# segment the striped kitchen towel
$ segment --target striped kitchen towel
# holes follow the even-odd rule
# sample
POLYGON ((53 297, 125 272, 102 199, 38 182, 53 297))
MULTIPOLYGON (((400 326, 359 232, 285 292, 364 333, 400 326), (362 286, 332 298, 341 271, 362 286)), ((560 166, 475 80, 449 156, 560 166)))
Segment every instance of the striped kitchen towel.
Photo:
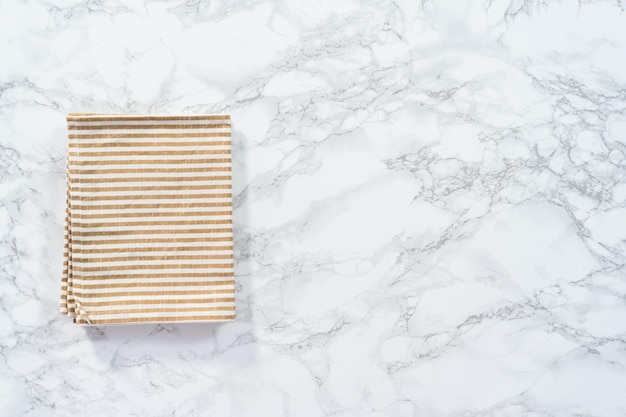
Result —
POLYGON ((229 115, 197 115, 175 116, 141 115, 68 114, 67 119, 68 131, 67 198, 64 263, 61 291, 61 311, 79 324, 101 325, 153 322, 229 321, 235 318, 232 217, 231 128, 229 115))

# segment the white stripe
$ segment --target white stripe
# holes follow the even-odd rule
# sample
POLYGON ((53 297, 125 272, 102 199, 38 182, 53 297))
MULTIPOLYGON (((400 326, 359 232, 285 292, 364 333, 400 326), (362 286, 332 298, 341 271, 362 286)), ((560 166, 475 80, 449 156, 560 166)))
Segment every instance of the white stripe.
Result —
MULTIPOLYGON (((81 272, 81 277, 75 274, 74 283, 78 285, 84 285, 85 287, 76 290, 80 292, 85 292, 85 289, 91 290, 94 286, 110 284, 119 285, 121 284, 130 286, 123 288, 139 288, 143 291, 166 291, 171 290, 178 291, 186 289, 195 289, 204 288, 212 282, 219 282, 232 280, 232 277, 212 277, 207 275, 202 277, 196 277, 174 278, 167 277, 163 278, 140 278, 136 277, 128 278, 130 274, 158 273, 167 274, 168 270, 148 271, 150 270, 142 271, 127 271, 127 274, 119 274, 119 276, 126 276, 126 278, 114 278, 116 275, 110 275, 111 278, 101 280, 85 279, 91 276, 97 276, 99 273, 88 273, 91 275, 85 275, 86 273, 81 272), (173 282, 179 282, 192 283, 192 285, 178 286, 169 286, 165 285, 161 286, 141 287, 134 287, 133 284, 167 284, 173 282)), ((188 271, 183 270, 177 271, 169 271, 169 273, 195 273, 218 272, 232 272, 225 269, 224 271, 204 271, 200 270, 188 271)), ((110 287, 111 292, 119 290, 119 287, 110 287)), ((207 289, 214 288, 219 288, 216 286, 208 286, 207 289)), ((99 275, 108 275, 108 270, 107 273, 100 272, 99 275)))
MULTIPOLYGON (((232 137, 218 132, 204 132, 205 136, 175 136, 178 134, 171 132, 167 132, 163 133, 172 136, 163 136, 153 137, 151 131, 140 131, 132 132, 132 136, 116 137, 88 137, 80 132, 76 133, 70 132, 72 136, 69 140, 70 145, 88 144, 95 145, 105 145, 111 143, 117 144, 114 146, 100 146, 84 147, 79 149, 100 149, 104 151, 119 147, 131 150, 138 148, 132 144, 139 143, 148 145, 151 144, 158 144, 162 142, 170 143, 174 142, 178 146, 164 145, 160 146, 167 147, 171 150, 177 150, 179 145, 183 146, 208 149, 214 146, 225 146, 223 142, 231 142, 232 137), (212 135, 212 133, 220 133, 220 135, 212 135)), ((116 132, 109 131, 105 134, 117 135, 116 132)), ((75 146, 70 146, 70 151, 74 148, 80 148, 75 146)), ((103 134, 103 132, 97 132, 91 134, 103 134)))
MULTIPOLYGON (((197 242, 183 242, 189 245, 202 245, 206 242, 207 245, 211 244, 222 245, 228 244, 228 241, 211 242, 205 239, 214 238, 221 238, 232 239, 234 233, 230 232, 221 232, 217 233, 209 232, 204 233, 193 233, 161 234, 136 234, 116 236, 104 236, 100 235, 94 236, 79 236, 74 238, 72 242, 72 247, 79 248, 89 248, 100 247, 104 248, 111 247, 119 247, 124 246, 119 244, 112 244, 98 243, 98 241, 107 240, 142 240, 159 239, 171 241, 170 246, 185 246, 178 242, 173 241, 174 238, 197 239, 197 242), (76 240, 91 242, 87 245, 75 243, 76 240)), ((138 243, 128 243, 136 248, 138 244, 151 246, 157 244, 149 243, 138 243)))
POLYGON ((232 255, 233 251, 231 250, 212 250, 208 251, 204 250, 200 251, 172 251, 164 247, 161 251, 151 252, 130 252, 96 253, 78 253, 72 256, 76 258, 108 258, 125 256, 129 257, 142 256, 160 256, 164 257, 171 256, 191 256, 208 255, 206 254, 214 255, 227 256, 232 255))
MULTIPOLYGON (((232 225, 227 223, 225 224, 184 224, 152 225, 152 224, 132 226, 118 226, 108 225, 97 226, 93 225, 83 226, 77 226, 75 221, 71 227, 72 232, 91 232, 95 234, 113 231, 127 232, 136 231, 137 233, 117 235, 112 236, 146 235, 145 231, 169 231, 171 232, 149 234, 149 236, 154 236, 158 235, 171 237, 174 231, 193 231, 186 234, 198 235, 209 234, 212 236, 230 232, 215 232, 215 229, 232 229, 232 225)), ((77 238, 82 238, 85 236, 77 236, 77 238)))
MULTIPOLYGON (((132 260, 132 255, 128 255, 131 259, 120 261, 95 262, 90 260, 84 261, 74 260, 74 267, 102 268, 103 267, 108 268, 116 266, 119 267, 116 271, 131 271, 134 266, 165 266, 167 265, 175 267, 181 265, 190 266, 199 265, 229 264, 233 263, 233 258, 219 259, 180 259, 132 260)), ((214 272, 221 272, 222 269, 227 270, 233 268, 214 268, 210 267, 201 269, 206 270, 214 269, 214 272)), ((95 275, 101 274, 108 271, 95 271, 95 275)), ((145 269, 147 271, 157 271, 157 269, 145 269)), ((144 271, 144 269, 133 271, 139 272, 144 271)), ((79 273, 84 275, 85 273, 81 271, 79 273)), ((77 255, 76 258, 83 258, 77 255)), ((189 269, 196 269, 194 268, 186 268, 189 269)))
POLYGON ((169 308, 174 309, 197 308, 216 307, 223 308, 235 306, 235 302, 229 301, 218 301, 207 303, 208 302, 188 303, 182 303, 178 304, 168 303, 168 304, 156 302, 149 304, 121 304, 117 306, 113 306, 109 305, 105 306, 85 306, 84 308, 89 311, 103 311, 119 309, 123 309, 125 310, 130 309, 137 310, 155 308, 169 308))
MULTIPOLYGON (((143 155, 139 153, 127 155, 111 155, 97 156, 88 154, 86 155, 76 155, 71 157, 73 161, 89 162, 110 161, 134 161, 147 160, 151 161, 156 160, 174 160, 184 162, 189 160, 208 159, 220 159, 231 158, 231 154, 223 153, 217 154, 213 153, 209 153, 199 147, 192 150, 194 153, 189 154, 155 155, 143 155)), ((103 151, 106 152, 127 152, 129 151, 116 149, 109 151, 103 151)), ((92 152, 96 151, 84 151, 80 153, 92 152)), ((97 152, 103 152, 101 149, 97 152)), ((212 148, 210 151, 214 151, 212 148)))
POLYGON ((118 125, 141 125, 146 126, 146 130, 150 130, 147 126, 154 125, 178 125, 201 124, 209 124, 213 125, 224 124, 231 124, 231 119, 203 119, 187 119, 165 120, 123 120, 127 117, 132 117, 129 115, 115 115, 114 117, 118 117, 121 119, 115 122, 98 120, 95 118, 98 116, 80 116, 83 120, 70 120, 67 122, 68 126, 82 126, 105 125, 109 125, 113 126, 118 125))
MULTIPOLYGON (((179 230, 171 229, 172 233, 157 233, 153 234, 141 233, 132 233, 121 235, 108 235, 102 231, 95 231, 94 235, 80 236, 75 237, 76 241, 84 241, 90 243, 84 246, 93 247, 104 247, 106 243, 98 243, 98 241, 117 240, 152 240, 156 239, 164 241, 168 240, 173 241, 173 237, 187 240, 196 239, 195 245, 201 245, 204 241, 209 242, 213 239, 230 239, 234 236, 232 229, 225 231, 206 230, 189 228, 179 230), (193 232, 181 233, 186 230, 193 230, 193 232)), ((82 245, 73 241, 72 246, 78 248, 82 245)), ((139 244, 151 245, 152 244, 143 242, 139 244)), ((138 244, 135 241, 135 248, 138 244)))
MULTIPOLYGON (((211 189, 187 190, 182 187, 179 189, 165 189, 161 190, 159 189, 153 190, 109 191, 110 190, 102 191, 86 191, 82 188, 76 189, 71 191, 72 195, 77 197, 84 196, 92 196, 96 197, 109 196, 131 196, 144 195, 148 196, 153 195, 171 195, 174 197, 181 195, 202 195, 207 194, 209 199, 211 195, 228 193, 232 192, 228 189, 211 189)), ((124 185, 120 187, 127 187, 124 185)), ((82 187, 87 187, 86 185, 82 187)))
MULTIPOLYGON (((211 197, 209 198, 198 198, 176 199, 149 199, 113 200, 82 200, 78 198, 72 202, 76 204, 83 206, 118 205, 137 205, 139 204, 144 205, 167 204, 179 204, 183 205, 187 204, 206 203, 210 203, 214 204, 221 203, 230 203, 232 198, 224 197, 217 198, 215 197, 211 197)), ((224 207, 215 207, 219 209, 224 207)))
MULTIPOLYGON (((168 313, 156 312, 133 313, 119 314, 109 314, 93 317, 94 320, 121 319, 129 319, 152 318, 161 317, 176 318, 183 317, 206 316, 213 316, 234 315, 235 311, 218 310, 216 311, 194 312, 172 312, 168 313)), ((175 320, 178 322, 185 322, 185 320, 175 320)))
MULTIPOLYGON (((193 222, 232 221, 232 214, 216 214, 220 211, 206 212, 202 210, 187 210, 188 216, 180 211, 171 211, 169 216, 160 210, 154 210, 154 213, 150 213, 150 209, 143 209, 145 214, 140 217, 123 217, 125 216, 111 217, 81 218, 78 214, 78 210, 72 223, 76 228, 79 223, 84 225, 87 224, 91 227, 106 227, 107 224, 114 225, 121 222, 125 223, 136 222, 150 222, 154 223, 159 222, 177 222, 182 223, 193 222), (190 215, 189 213, 197 213, 205 213, 201 214, 190 215)), ((135 214, 125 210, 117 210, 121 213, 135 214)), ((95 213, 83 210, 79 211, 89 213, 90 216, 95 213)), ((203 226, 207 225, 214 226, 213 224, 203 224, 203 226)), ((111 215, 110 211, 106 215, 111 215)), ((221 223, 225 225, 231 223, 221 223)), ((145 226, 136 226, 140 228, 145 226)))
MULTIPOLYGON (((197 138, 200 140, 194 141, 184 142, 176 140, 167 140, 168 144, 153 140, 144 140, 134 139, 132 144, 117 142, 110 140, 106 141, 102 141, 102 144, 117 143, 113 146, 100 146, 100 143, 90 142, 82 139, 69 148, 70 165, 76 158, 83 157, 94 157, 90 153, 98 152, 107 153, 118 152, 131 153, 138 156, 144 152, 169 152, 167 151, 203 152, 209 156, 220 157, 230 157, 232 148, 229 143, 218 143, 224 141, 213 141, 216 143, 210 143, 204 140, 205 138, 197 138), (87 144, 91 146, 78 146, 82 144, 87 144)), ((181 155, 173 154, 168 156, 173 159, 181 155)), ((105 154, 97 157, 102 158, 106 158, 109 156, 105 154)), ((162 157, 165 155, 153 155, 156 157, 162 157)), ((230 138, 222 138, 228 142, 230 138)), ((121 157, 125 155, 118 155, 121 157)))
MULTIPOLYGON (((89 265, 97 270, 89 271, 79 271, 74 268, 74 278, 78 283, 78 279, 86 279, 90 277, 104 276, 108 279, 115 280, 119 277, 132 275, 147 274, 204 274, 207 276, 201 279, 218 281, 228 279, 228 277, 219 277, 210 275, 215 273, 232 274, 234 271, 234 267, 217 268, 210 265, 215 264, 233 264, 232 260, 212 260, 204 262, 208 267, 198 268, 192 268, 189 263, 181 261, 177 264, 168 264, 166 268, 158 269, 132 269, 132 265, 124 265, 113 271, 97 269, 98 265, 89 265)), ((130 282, 140 282, 138 278, 130 278, 130 282)), ((156 278, 146 278, 149 282, 153 282, 156 278)), ((174 278, 177 280, 188 280, 185 278, 174 278)), ((166 278, 171 282, 173 278, 166 278)), ((125 278, 118 278, 123 281, 125 278)))
MULTIPOLYGON (((234 298, 234 294, 230 293, 207 293, 210 291, 214 291, 215 287, 213 287, 205 293, 177 294, 145 295, 129 294, 125 293, 120 295, 110 296, 82 297, 82 303, 97 302, 118 302, 141 301, 154 301, 154 304, 158 304, 164 300, 193 300, 216 299, 225 299, 234 298)), ((186 291, 192 291, 196 292, 196 287, 190 287, 191 289, 186 291)), ((231 287, 222 289, 229 291, 233 291, 231 287)), ((227 303, 234 304, 232 301, 219 301, 227 303)), ((132 306, 136 304, 128 304, 132 306)))
MULTIPOLYGON (((76 291, 82 294, 88 294, 93 295, 109 293, 131 294, 133 293, 151 291, 161 291, 167 294, 168 292, 172 291, 174 295, 168 294, 171 297, 179 297, 182 295, 177 295, 176 292, 189 291, 202 291, 225 290, 230 290, 234 292, 234 285, 206 285, 206 280, 197 282, 199 283, 191 286, 171 287, 132 287, 106 288, 84 288, 76 289, 76 291)), ((85 300, 96 301, 101 299, 101 297, 85 298, 85 300)), ((188 283, 191 278, 189 278, 184 280, 188 283)), ((128 295, 134 297, 140 297, 136 295, 128 295)), ((170 280, 165 282, 172 282, 170 280)))
MULTIPOLYGON (((196 169, 203 168, 208 172, 213 172, 209 170, 212 168, 228 168, 232 166, 232 162, 204 162, 184 164, 183 162, 171 163, 160 161, 155 161, 158 163, 148 164, 144 164, 139 161, 135 164, 130 165, 118 164, 97 164, 97 163, 86 165, 70 164, 70 169, 81 170, 98 170, 113 169, 126 170, 130 168, 138 170, 138 169, 165 168, 192 168, 196 169)), ((174 171, 168 175, 175 175, 174 171)), ((229 171, 220 171, 224 173, 229 171)), ((138 175, 136 172, 134 175, 138 175)))
MULTIPOLYGON (((101 249, 118 249, 122 250, 130 248, 135 248, 139 245, 145 245, 145 247, 166 248, 205 246, 221 246, 232 245, 232 241, 204 241, 201 239, 196 242, 180 242, 172 241, 169 235, 164 242, 151 242, 139 244, 135 242, 110 244, 102 243, 98 243, 97 240, 110 240, 103 237, 95 240, 94 244, 79 244, 75 242, 72 243, 72 248, 76 250, 81 249, 92 249, 96 248, 101 249)), ((232 235, 224 234, 216 234, 217 236, 224 237, 232 237, 232 235)), ((90 242, 94 239, 83 239, 90 242)), ((75 257, 79 257, 83 254, 76 254, 75 257)))
MULTIPOLYGON (((230 132, 230 127, 225 128, 221 127, 207 127, 199 128, 195 127, 193 128, 183 128, 179 129, 171 128, 163 128, 159 129, 155 128, 145 129, 73 129, 67 130, 74 140, 75 136, 94 135, 101 135, 105 134, 120 135, 131 134, 129 135, 148 134, 187 135, 214 133, 224 133, 226 134, 230 132)), ((193 124, 205 124, 200 121, 193 124)), ((90 125, 83 125, 80 127, 90 127, 90 125)), ((110 139, 117 139, 115 137, 110 139)), ((94 123, 93 125, 98 125, 94 123)))
MULTIPOLYGON (((130 205, 121 209, 117 208, 95 209, 82 209, 72 208, 72 212, 74 216, 83 214, 96 215, 120 213, 128 214, 139 213, 152 213, 164 216, 168 213, 181 213, 179 217, 184 217, 184 213, 193 212, 197 212, 214 213, 226 211, 232 211, 232 207, 195 207, 183 206, 175 208, 158 208, 154 209, 148 208, 134 208, 130 205)), ((73 221, 83 221, 84 219, 75 218, 73 221)), ((120 216, 120 220, 124 218, 120 216)), ((170 216, 170 218, 174 218, 174 216, 170 216)), ((165 204, 171 204, 170 202, 165 204)), ((110 204, 104 204, 108 206, 110 204)))

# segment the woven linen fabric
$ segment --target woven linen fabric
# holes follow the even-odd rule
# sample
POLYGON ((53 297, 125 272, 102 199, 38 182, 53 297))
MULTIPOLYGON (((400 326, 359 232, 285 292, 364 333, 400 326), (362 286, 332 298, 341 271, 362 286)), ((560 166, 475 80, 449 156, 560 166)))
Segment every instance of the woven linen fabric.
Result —
POLYGON ((235 318, 232 216, 231 124, 229 115, 197 115, 175 116, 86 114, 72 113, 67 116, 68 135, 67 198, 64 263, 61 291, 61 310, 78 324, 101 325, 152 322, 228 321, 235 318))

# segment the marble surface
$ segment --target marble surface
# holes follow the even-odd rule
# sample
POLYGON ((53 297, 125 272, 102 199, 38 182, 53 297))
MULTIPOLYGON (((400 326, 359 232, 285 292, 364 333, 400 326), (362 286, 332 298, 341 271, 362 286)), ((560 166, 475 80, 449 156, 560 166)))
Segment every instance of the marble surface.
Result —
POLYGON ((622 0, 597 1, 493 0, 469 2, 436 0, 204 1, 3 0, 0 5, 0 416, 495 416, 626 416, 626 6, 622 0), (65 113, 73 111, 152 113, 229 112, 233 118, 235 228, 238 320, 228 324, 148 325, 89 328, 76 327, 58 313, 64 205, 65 113))

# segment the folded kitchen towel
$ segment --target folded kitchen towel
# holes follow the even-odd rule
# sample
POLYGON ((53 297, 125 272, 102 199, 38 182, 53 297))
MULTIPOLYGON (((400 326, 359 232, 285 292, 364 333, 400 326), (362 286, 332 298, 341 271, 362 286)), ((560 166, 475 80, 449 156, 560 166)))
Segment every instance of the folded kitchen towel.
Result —
POLYGON ((232 220, 231 133, 230 115, 190 115, 182 116, 136 115, 70 114, 67 118, 68 132, 67 204, 65 234, 64 268, 61 289, 61 311, 79 324, 102 325, 153 322, 229 321, 235 318, 232 220))

